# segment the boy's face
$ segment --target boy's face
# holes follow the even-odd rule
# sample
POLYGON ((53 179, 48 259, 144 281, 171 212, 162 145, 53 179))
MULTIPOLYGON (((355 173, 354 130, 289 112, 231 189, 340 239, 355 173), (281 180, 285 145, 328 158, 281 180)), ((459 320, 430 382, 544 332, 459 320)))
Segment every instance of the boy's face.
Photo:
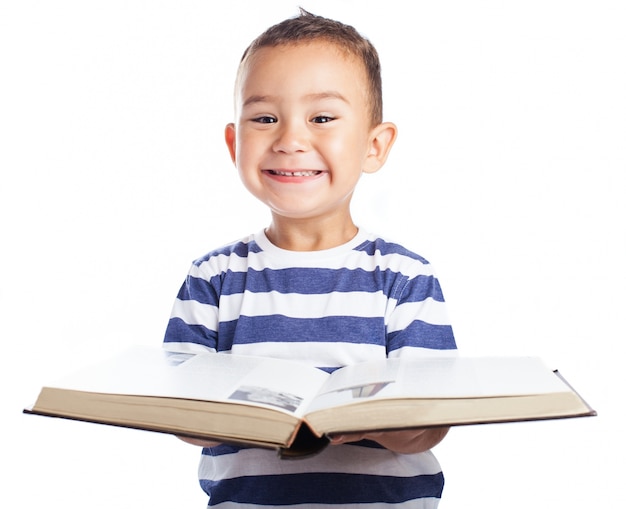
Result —
POLYGON ((322 41, 311 43, 262 48, 254 54, 241 74, 236 97, 236 123, 226 127, 226 141, 243 183, 250 192, 269 207, 275 217, 298 219, 328 218, 339 221, 349 218, 349 202, 361 173, 376 171, 383 163, 374 161, 376 127, 371 126, 365 71, 361 63, 332 44, 322 41))

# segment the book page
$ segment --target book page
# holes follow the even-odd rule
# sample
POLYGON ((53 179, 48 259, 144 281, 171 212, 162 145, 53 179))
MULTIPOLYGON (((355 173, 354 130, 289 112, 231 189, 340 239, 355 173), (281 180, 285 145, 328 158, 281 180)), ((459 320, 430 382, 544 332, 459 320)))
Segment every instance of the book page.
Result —
POLYGON ((407 398, 441 399, 446 398, 482 398, 504 396, 539 394, 570 391, 567 385, 542 363, 540 359, 532 357, 429 357, 425 358, 392 359, 350 366, 337 370, 325 384, 316 400, 311 406, 311 411, 323 408, 361 402, 368 399, 407 398))
POLYGON ((319 395, 337 392, 351 391, 357 397, 373 396, 389 384, 397 382, 400 366, 399 359, 385 359, 387 360, 372 361, 344 367, 335 371, 332 375, 326 382, 320 391, 319 395))
POLYGON ((401 364, 400 380, 402 387, 398 387, 397 394, 402 394, 403 390, 414 391, 421 397, 430 398, 470 398, 544 394, 558 392, 566 392, 570 389, 537 357, 447 357, 441 358, 408 360, 401 364))
POLYGON ((299 363, 274 359, 211 353, 194 355, 168 352, 159 348, 135 347, 113 358, 67 377, 49 386, 91 392, 205 400, 238 402, 255 405, 267 406, 298 415, 303 414, 303 407, 309 403, 328 376, 324 371, 299 363))

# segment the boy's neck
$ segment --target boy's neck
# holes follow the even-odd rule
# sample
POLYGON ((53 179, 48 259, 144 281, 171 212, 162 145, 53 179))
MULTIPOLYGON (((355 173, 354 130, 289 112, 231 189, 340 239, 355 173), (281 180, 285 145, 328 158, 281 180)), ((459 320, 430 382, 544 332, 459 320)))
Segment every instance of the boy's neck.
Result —
POLYGON ((316 223, 309 220, 301 222, 293 221, 280 221, 275 218, 265 232, 271 243, 282 249, 293 251, 317 251, 334 248, 349 242, 356 236, 358 229, 351 219, 342 225, 328 224, 324 221, 316 223))

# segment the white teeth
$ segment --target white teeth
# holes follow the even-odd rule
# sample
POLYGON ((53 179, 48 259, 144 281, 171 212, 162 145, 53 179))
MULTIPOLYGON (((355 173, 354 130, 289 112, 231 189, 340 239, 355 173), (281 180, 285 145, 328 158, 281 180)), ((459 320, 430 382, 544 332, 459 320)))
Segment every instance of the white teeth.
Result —
POLYGON ((308 171, 299 171, 289 172, 276 170, 272 172, 276 174, 276 175, 285 176, 302 177, 306 177, 313 176, 319 173, 320 172, 312 170, 308 171))

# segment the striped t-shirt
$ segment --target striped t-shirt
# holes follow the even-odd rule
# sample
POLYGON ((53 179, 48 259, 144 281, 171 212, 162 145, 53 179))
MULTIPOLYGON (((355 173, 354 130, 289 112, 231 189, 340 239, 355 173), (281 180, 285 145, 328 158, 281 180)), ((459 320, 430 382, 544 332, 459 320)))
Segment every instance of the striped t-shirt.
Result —
MULTIPOLYGON (((330 371, 345 365, 386 357, 453 353, 456 347, 439 284, 427 260, 398 245, 361 231, 350 242, 336 248, 312 252, 287 251, 274 246, 262 232, 211 252, 194 262, 175 302, 165 337, 165 347, 179 351, 231 353, 293 359, 330 371)), ((274 451, 223 445, 203 450, 199 469, 200 483, 209 496, 209 505, 225 509, 257 506, 308 509, 331 506, 339 508, 436 508, 443 488, 443 474, 432 452, 413 454, 396 454, 372 442, 364 442, 330 446, 316 456, 300 460, 281 460, 274 451)))

